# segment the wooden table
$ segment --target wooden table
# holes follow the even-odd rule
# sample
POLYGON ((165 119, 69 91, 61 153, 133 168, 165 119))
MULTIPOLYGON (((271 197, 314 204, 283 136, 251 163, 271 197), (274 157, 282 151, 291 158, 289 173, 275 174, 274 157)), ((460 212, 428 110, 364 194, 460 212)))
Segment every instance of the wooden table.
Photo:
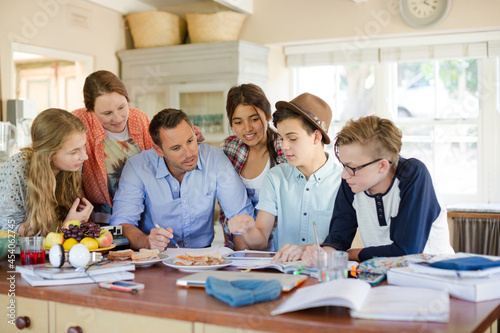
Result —
MULTIPOLYGON (((172 325, 181 325, 175 330, 198 333, 217 332, 267 331, 272 332, 314 332, 318 331, 355 332, 484 332, 496 319, 500 318, 500 300, 475 303, 457 299, 451 299, 451 314, 449 323, 383 321, 352 319, 345 307, 324 307, 305 310, 271 317, 270 312, 292 294, 283 293, 277 300, 252 305, 234 308, 206 294, 203 288, 185 288, 176 286, 175 281, 180 277, 188 275, 159 263, 147 268, 137 266, 135 281, 146 285, 146 289, 134 295, 125 293, 101 289, 92 284, 49 287, 31 287, 16 273, 15 296, 9 297, 8 267, 6 260, 0 264, 0 299, 6 302, 19 298, 24 302, 17 302, 16 316, 23 316, 31 310, 29 304, 39 302, 43 305, 47 304, 49 328, 45 330, 45 323, 30 328, 38 327, 34 332, 66 332, 70 325, 82 326, 84 332, 126 332, 133 331, 130 326, 135 322, 140 323, 140 332, 154 332, 153 325, 161 325, 165 330, 172 325)), ((5 332, 2 327, 8 327, 10 333, 17 330, 9 325, 5 326, 5 316, 2 312, 0 327, 0 331, 5 332)), ((44 319, 39 317, 47 315, 37 309, 39 315, 32 314, 31 322, 44 319)), ((308 279, 303 286, 315 284, 316 279, 308 279)), ((2 311, 6 311, 6 304, 1 304, 2 311)))

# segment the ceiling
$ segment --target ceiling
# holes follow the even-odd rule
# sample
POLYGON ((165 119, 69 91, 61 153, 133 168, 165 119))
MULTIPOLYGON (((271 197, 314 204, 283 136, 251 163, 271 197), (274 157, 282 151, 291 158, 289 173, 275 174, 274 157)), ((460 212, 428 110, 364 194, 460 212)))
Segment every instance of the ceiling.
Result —
POLYGON ((177 14, 183 14, 187 12, 206 12, 230 9, 247 14, 252 14, 253 10, 253 0, 86 0, 114 10, 123 14, 127 14, 144 11, 160 10, 167 11, 177 14))

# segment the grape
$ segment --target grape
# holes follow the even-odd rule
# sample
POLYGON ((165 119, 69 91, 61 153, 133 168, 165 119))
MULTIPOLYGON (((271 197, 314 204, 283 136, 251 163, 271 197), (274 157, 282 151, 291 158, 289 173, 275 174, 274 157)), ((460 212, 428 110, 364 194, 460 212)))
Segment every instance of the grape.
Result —
POLYGON ((82 237, 78 236, 77 238, 76 236, 76 239, 79 243, 82 239, 82 237))

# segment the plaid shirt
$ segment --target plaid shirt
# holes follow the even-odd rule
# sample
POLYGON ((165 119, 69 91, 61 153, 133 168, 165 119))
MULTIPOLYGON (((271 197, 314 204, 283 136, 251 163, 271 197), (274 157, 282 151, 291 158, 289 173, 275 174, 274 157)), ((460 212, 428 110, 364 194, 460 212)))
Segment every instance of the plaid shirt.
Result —
MULTIPOLYGON (((220 147, 224 152, 233 165, 237 173, 240 175, 243 168, 247 160, 249 152, 249 147, 234 135, 226 138, 220 145, 220 147)), ((227 223, 227 219, 219 204, 220 214, 219 219, 225 234, 226 242, 225 246, 234 249, 234 236, 230 232, 227 223)), ((277 153, 276 162, 277 164, 286 163, 287 161, 284 153, 281 148, 281 141, 277 138, 275 141, 275 149, 277 153)))

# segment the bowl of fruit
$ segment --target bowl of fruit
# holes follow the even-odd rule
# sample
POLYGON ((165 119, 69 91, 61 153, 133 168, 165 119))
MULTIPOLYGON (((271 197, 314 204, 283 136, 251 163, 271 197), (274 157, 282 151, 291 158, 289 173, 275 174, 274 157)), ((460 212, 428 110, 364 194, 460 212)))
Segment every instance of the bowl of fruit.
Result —
POLYGON ((51 247, 56 244, 62 244, 65 251, 69 251, 71 247, 77 244, 82 244, 88 248, 90 252, 97 251, 106 251, 115 247, 116 246, 113 242, 113 234, 107 230, 101 228, 99 224, 91 222, 82 222, 75 219, 65 221, 60 232, 52 232, 47 235, 45 241, 45 246, 46 250, 50 250, 51 247))
POLYGON ((1 230, 0 233, 0 261, 2 261, 7 258, 9 251, 13 254, 18 240, 18 234, 15 232, 7 230, 1 230))

